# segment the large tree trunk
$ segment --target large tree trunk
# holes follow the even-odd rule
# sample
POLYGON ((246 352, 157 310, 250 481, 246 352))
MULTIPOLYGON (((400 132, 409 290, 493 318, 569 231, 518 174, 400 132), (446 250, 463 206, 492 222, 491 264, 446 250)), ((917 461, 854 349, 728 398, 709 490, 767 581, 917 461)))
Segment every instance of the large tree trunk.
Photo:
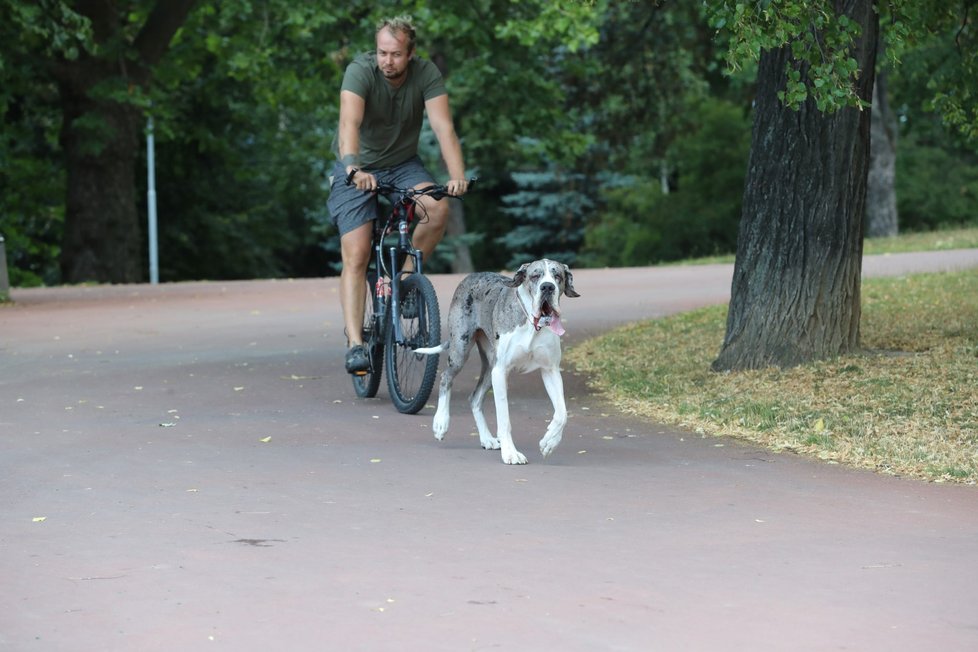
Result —
POLYGON ((898 214, 895 188, 897 127, 895 118, 888 102, 885 70, 880 70, 874 83, 871 132, 870 168, 869 172, 866 203, 867 237, 878 237, 895 236, 898 232, 898 214))
POLYGON ((155 5, 135 40, 129 45, 121 31, 126 24, 125 9, 107 0, 77 0, 74 9, 91 21, 93 36, 103 55, 83 54, 74 61, 62 61, 55 71, 63 110, 61 141, 67 173, 66 210, 61 261, 62 281, 72 283, 90 281, 123 283, 141 280, 140 261, 141 230, 135 195, 135 172, 142 114, 134 105, 106 96, 105 88, 122 89, 148 85, 151 77, 151 69, 161 58, 176 31, 185 20, 195 0, 162 0, 155 5))
MULTIPOLYGON (((763 52, 760 60, 751 149, 725 339, 712 369, 719 371, 792 366, 857 350, 859 339, 861 261, 870 129, 870 112, 847 108, 831 114, 820 113, 811 99, 796 111, 781 105, 776 93, 785 87, 785 65, 791 56, 789 47, 763 52)), ((854 55, 861 73, 857 82, 859 97, 870 101, 873 83, 878 20, 870 0, 838 0, 835 9, 863 26, 854 55)))
POLYGON ((71 283, 90 281, 123 283, 140 281, 140 254, 141 232, 135 194, 135 168, 138 151, 138 120, 141 114, 130 106, 108 101, 96 102, 89 97, 90 79, 101 80, 109 75, 88 74, 77 68, 75 74, 60 84, 63 118, 61 144, 67 172, 66 216, 61 257, 62 280, 71 283))

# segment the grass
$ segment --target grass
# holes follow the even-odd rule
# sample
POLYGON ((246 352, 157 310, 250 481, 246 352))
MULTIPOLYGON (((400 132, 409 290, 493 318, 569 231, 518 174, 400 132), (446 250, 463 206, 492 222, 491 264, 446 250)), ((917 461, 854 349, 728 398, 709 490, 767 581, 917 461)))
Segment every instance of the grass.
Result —
MULTIPOLYGON (((978 228, 957 228, 921 233, 912 233, 891 237, 866 239, 864 243, 864 255, 874 255, 892 253, 903 253, 915 251, 940 251, 958 249, 978 248, 978 228)), ((680 265, 718 263, 734 263, 734 254, 723 254, 714 256, 687 260, 676 263, 680 265)))
MULTIPOLYGON (((568 350, 565 359, 589 377, 589 382, 622 410, 707 435, 729 435, 779 451, 792 451, 826 461, 938 482, 978 484, 978 271, 864 279, 861 330, 862 353, 784 370, 775 369, 719 374, 710 371, 710 364, 719 352, 725 330, 726 306, 710 307, 671 317, 629 325, 568 350)), ((978 247, 978 229, 885 239, 867 245, 867 250, 876 253, 947 248, 978 247)))

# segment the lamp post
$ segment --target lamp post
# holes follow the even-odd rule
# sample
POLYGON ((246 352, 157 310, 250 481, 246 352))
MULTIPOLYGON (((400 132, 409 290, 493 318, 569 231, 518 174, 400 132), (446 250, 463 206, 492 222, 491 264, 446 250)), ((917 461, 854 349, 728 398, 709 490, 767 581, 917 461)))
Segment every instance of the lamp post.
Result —
POLYGON ((149 274, 151 284, 158 284, 159 278, 156 199, 155 178, 155 157, 153 127, 153 118, 149 116, 147 126, 147 169, 148 179, 147 187, 149 262, 149 274))

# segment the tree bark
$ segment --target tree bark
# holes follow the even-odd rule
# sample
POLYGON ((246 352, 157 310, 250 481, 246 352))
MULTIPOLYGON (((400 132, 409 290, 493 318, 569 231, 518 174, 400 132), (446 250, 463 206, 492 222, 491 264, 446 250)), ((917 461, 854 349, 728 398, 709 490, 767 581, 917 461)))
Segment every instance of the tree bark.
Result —
MULTIPOLYGON (((725 338, 720 352, 712 367, 716 371, 754 369, 772 366, 784 368, 857 350, 859 337, 861 262, 870 130, 870 112, 849 108, 829 114, 819 112, 811 99, 796 111, 783 106, 776 95, 785 85, 785 66, 791 57, 789 48, 761 53, 751 148, 725 338)), ((871 0, 836 0, 836 12, 856 21, 863 27, 852 54, 861 72, 856 84, 859 97, 868 101, 872 95, 878 22, 871 0)))
POLYGON ((464 208, 462 202, 452 201, 449 205, 449 219, 446 229, 447 236, 454 236, 453 241, 452 272, 466 274, 475 271, 469 247, 464 238, 466 231, 464 208))
POLYGON ((116 56, 83 54, 77 60, 60 62, 55 71, 63 114, 60 139, 67 172, 66 210, 61 260, 62 281, 72 283, 88 281, 122 283, 139 281, 143 276, 140 265, 141 222, 138 215, 135 193, 136 164, 140 141, 141 111, 133 104, 106 96, 98 87, 130 88, 148 85, 152 68, 162 56, 176 31, 186 19, 195 0, 159 1, 131 46, 124 46, 119 30, 125 24, 115 3, 105 0, 79 0, 75 9, 90 19, 95 40, 101 52, 113 52, 116 56))
POLYGON ((868 179, 866 210, 867 228, 866 233, 867 237, 884 237, 898 235, 898 213, 895 187, 897 124, 889 105, 886 89, 886 73, 882 70, 877 74, 874 86, 871 128, 870 168, 868 179))

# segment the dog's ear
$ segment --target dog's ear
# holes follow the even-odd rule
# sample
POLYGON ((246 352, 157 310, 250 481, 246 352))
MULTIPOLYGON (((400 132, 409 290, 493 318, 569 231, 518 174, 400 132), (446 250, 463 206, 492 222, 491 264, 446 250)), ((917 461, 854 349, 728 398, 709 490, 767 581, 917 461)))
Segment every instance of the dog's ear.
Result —
POLYGON ((564 294, 569 297, 578 297, 581 295, 574 289, 573 282, 573 276, 568 266, 564 264, 565 283, 564 294))
POLYGON ((527 270, 529 266, 529 263, 525 263, 519 267, 514 276, 507 284, 510 287, 518 287, 525 281, 526 275, 527 270))

